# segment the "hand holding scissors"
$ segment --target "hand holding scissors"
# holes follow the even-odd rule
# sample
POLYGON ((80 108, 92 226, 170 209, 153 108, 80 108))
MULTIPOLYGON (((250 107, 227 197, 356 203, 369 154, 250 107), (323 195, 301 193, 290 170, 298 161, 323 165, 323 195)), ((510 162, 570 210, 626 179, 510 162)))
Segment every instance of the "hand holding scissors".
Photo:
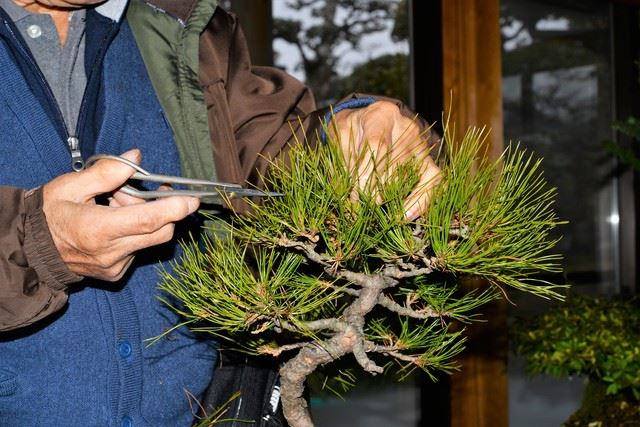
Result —
MULTIPOLYGON (((71 271, 79 275, 114 281, 121 278, 133 261, 135 253, 139 250, 161 244, 172 239, 176 223, 197 210, 199 206, 199 199, 174 190, 162 191, 160 195, 144 192, 145 199, 127 194, 122 190, 138 170, 141 155, 138 150, 131 150, 116 158, 104 158, 83 171, 64 174, 45 184, 42 189, 43 197, 42 207, 50 234, 62 260, 71 271), (96 204, 96 197, 105 194, 113 195, 108 206, 96 204)), ((233 191, 238 192, 233 185, 233 191)))

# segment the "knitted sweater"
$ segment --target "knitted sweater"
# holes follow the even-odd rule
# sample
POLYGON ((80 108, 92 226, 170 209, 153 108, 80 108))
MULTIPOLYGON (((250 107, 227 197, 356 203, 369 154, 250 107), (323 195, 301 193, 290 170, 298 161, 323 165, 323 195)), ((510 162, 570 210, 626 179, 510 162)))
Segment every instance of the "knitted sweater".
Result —
MULTIPOLYGON (((184 329, 177 330, 150 347, 143 340, 159 335, 179 322, 178 318, 156 298, 159 263, 173 258, 177 249, 175 241, 140 253, 130 275, 117 285, 87 280, 69 288, 69 302, 65 309, 29 327, 0 335, 0 426, 187 426, 192 422, 190 395, 200 396, 210 380, 216 354, 210 342, 201 341, 184 329)), ((178 174, 180 161, 170 128, 158 101, 132 34, 126 23, 120 24, 89 10, 87 14, 87 65, 88 87, 78 125, 84 157, 96 152, 117 154, 135 146, 143 152, 143 167, 159 173, 178 174)), ((5 18, 0 26, 0 72, 3 77, 0 86, 0 184, 32 189, 71 169, 64 128, 50 93, 22 40, 5 18)))

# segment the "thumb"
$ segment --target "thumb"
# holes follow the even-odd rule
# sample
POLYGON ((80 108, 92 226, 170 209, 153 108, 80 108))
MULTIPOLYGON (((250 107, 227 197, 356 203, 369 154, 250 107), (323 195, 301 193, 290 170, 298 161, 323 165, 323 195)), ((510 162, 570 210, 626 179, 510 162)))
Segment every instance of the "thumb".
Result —
MULTIPOLYGON (((80 183, 83 185, 78 189, 86 202, 98 195, 115 191, 120 187, 132 176, 135 171, 133 168, 117 160, 104 159, 97 162, 87 169, 79 173, 80 183)), ((122 157, 138 165, 142 157, 139 149, 133 149, 121 154, 122 157)))
POLYGON ((131 149, 121 154, 120 157, 124 158, 131 161, 132 162, 139 165, 141 161, 142 157, 141 152, 139 149, 131 149))

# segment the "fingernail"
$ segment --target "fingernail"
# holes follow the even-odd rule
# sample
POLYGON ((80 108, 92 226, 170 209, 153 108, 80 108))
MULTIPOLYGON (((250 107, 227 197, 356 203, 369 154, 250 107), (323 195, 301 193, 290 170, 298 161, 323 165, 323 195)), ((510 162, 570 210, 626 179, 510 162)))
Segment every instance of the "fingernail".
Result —
POLYGON ((188 205, 188 209, 190 214, 195 212, 198 208, 200 203, 198 198, 189 198, 188 205))
POLYGON ((140 150, 136 148, 137 149, 132 149, 125 152, 120 156, 134 162, 139 163, 141 159, 141 154, 140 150))
POLYGON ((411 208, 405 212, 405 217, 408 221, 412 221, 416 219, 418 217, 418 213, 416 208, 411 208))

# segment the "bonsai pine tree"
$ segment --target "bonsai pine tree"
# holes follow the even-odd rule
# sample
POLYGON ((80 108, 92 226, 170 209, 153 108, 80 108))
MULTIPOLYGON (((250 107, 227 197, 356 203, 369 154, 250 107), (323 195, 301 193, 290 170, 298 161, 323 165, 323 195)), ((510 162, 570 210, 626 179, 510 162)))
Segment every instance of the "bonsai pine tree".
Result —
POLYGON ((181 302, 176 308, 195 331, 210 333, 222 339, 222 345, 252 353, 272 356, 281 359, 281 392, 284 414, 291 426, 313 426, 303 395, 305 380, 312 372, 341 358, 352 357, 357 367, 373 375, 392 371, 404 377, 413 370, 449 372, 456 367, 453 358, 464 349, 464 330, 450 328, 452 321, 473 322, 480 306, 502 295, 507 286, 544 297, 558 297, 556 286, 530 278, 539 271, 558 271, 557 256, 548 254, 555 242, 549 233, 559 223, 552 209, 554 190, 546 187, 538 162, 518 148, 509 148, 497 162, 491 163, 481 157, 484 130, 470 129, 459 142, 450 129, 445 132, 443 149, 437 159, 442 172, 425 216, 411 221, 405 218, 404 202, 419 180, 425 166, 411 159, 400 164, 394 158, 354 149, 345 155, 334 140, 313 149, 300 142, 291 148, 286 159, 275 162, 264 179, 266 188, 284 195, 252 204, 251 214, 237 215, 228 223, 216 222, 203 246, 189 245, 173 272, 165 274, 161 288, 181 302), (486 279, 487 289, 464 293, 457 284, 461 278, 470 274, 486 279), (374 172, 366 183, 361 183, 354 171, 368 168, 374 172))

